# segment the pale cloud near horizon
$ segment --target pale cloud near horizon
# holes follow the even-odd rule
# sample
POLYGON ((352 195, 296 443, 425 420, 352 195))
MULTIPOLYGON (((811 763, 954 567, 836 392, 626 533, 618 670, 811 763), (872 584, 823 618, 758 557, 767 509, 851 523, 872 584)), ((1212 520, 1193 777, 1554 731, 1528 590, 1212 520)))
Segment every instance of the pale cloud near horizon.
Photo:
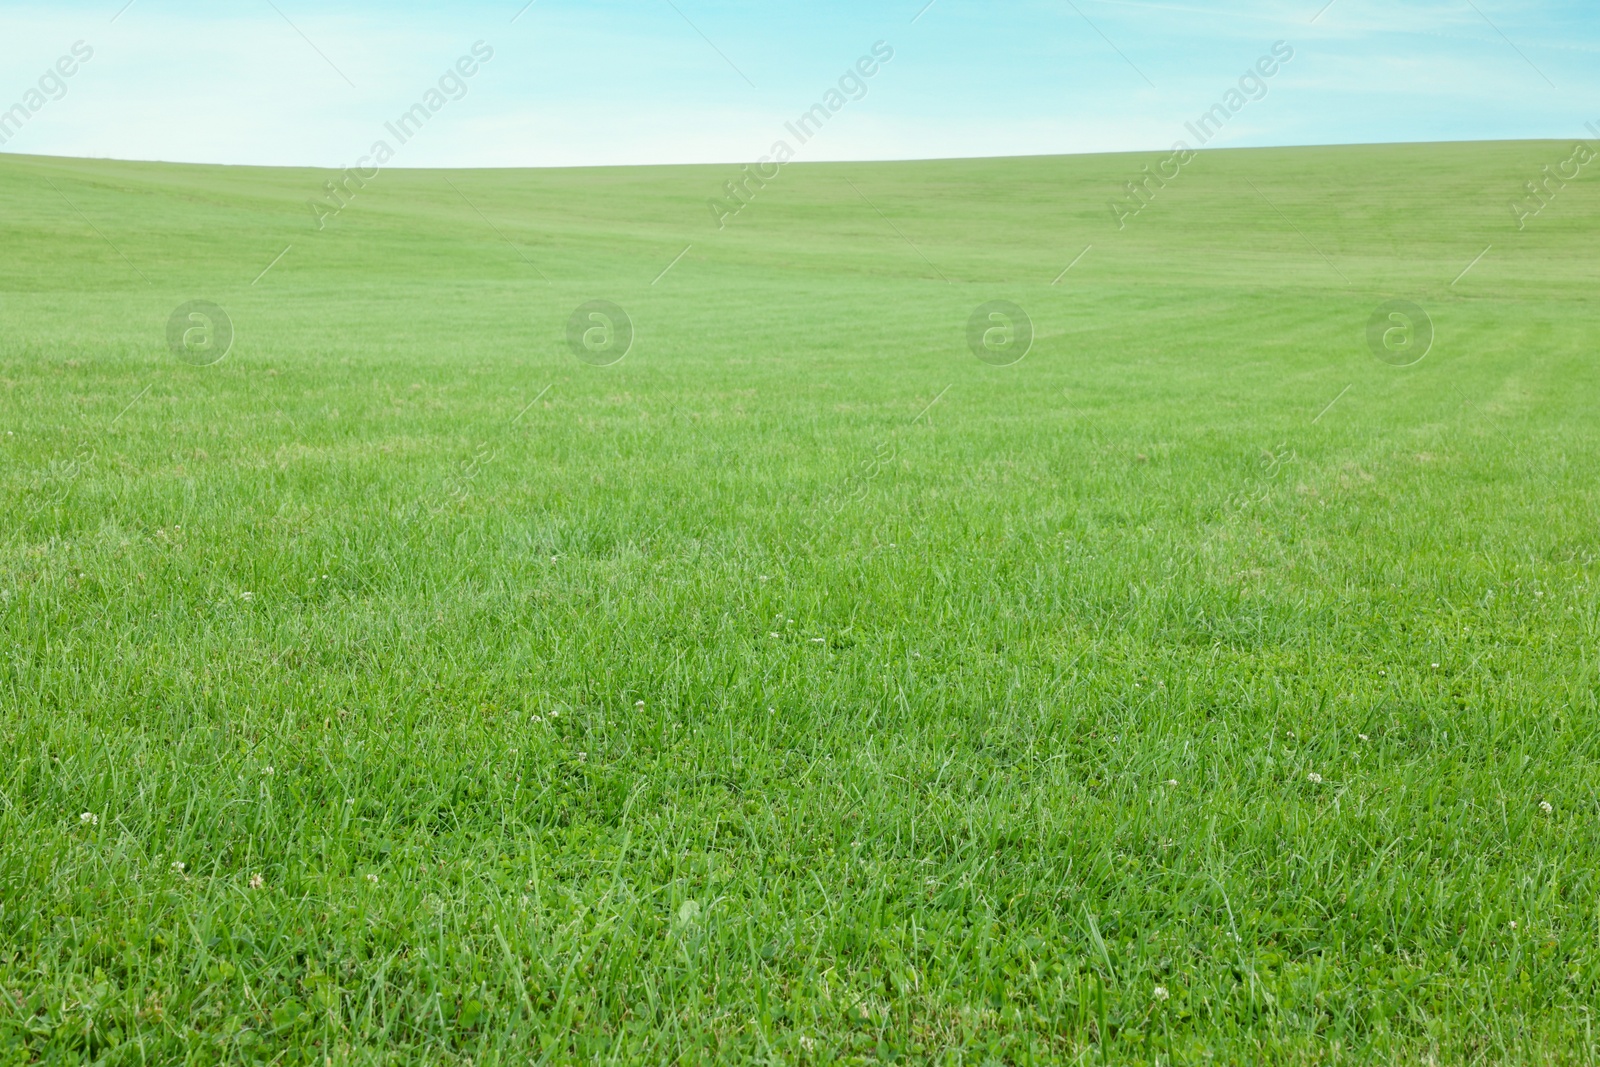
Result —
POLYGON ((1278 39, 1292 42, 1296 56, 1272 81, 1267 99, 1249 104, 1213 143, 1247 145, 1572 137, 1600 115, 1597 16, 1569 2, 1426 2, 1398 8, 1370 0, 1337 0, 1311 23, 1324 2, 1208 5, 1199 0, 939 1, 912 22, 922 3, 772 3, 760 10, 719 0, 540 0, 512 24, 519 2, 462 4, 445 12, 414 4, 223 0, 210 4, 139 0, 116 17, 116 3, 14 4, 0 48, 0 109, 18 100, 75 40, 88 41, 96 54, 0 151, 229 164, 339 166, 352 163, 478 39, 491 43, 496 55, 393 161, 394 166, 549 166, 750 161, 758 156, 876 40, 891 42, 897 55, 797 158, 813 160, 1044 154, 1164 149, 1278 39))

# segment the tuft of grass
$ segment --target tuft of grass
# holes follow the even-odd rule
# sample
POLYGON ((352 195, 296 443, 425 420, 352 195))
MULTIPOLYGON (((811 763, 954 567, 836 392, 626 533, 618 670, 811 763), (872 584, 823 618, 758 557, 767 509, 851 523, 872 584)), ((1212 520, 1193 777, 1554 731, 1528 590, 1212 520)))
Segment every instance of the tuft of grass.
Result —
POLYGON ((1521 233, 1503 203, 1566 146, 1532 143, 1207 152, 1122 231, 1104 204, 1146 160, 1127 156, 793 166, 723 231, 702 206, 729 177, 718 168, 384 173, 322 232, 304 206, 326 174, 0 156, 0 874, 0 1062, 1153 1063, 1591 1062, 1600 951, 1596 559, 1595 199, 1581 181, 1521 233), (1367 350, 1368 316, 1391 298, 1421 303, 1438 330, 1426 359, 1396 368, 1367 350), (195 367, 167 350, 167 316, 196 298, 224 306, 237 336, 222 362, 195 367), (1037 333, 1026 359, 998 368, 967 351, 968 316, 991 299, 1022 305, 1037 333), (625 359, 600 368, 567 351, 568 317, 595 298, 625 307, 637 334, 625 359))

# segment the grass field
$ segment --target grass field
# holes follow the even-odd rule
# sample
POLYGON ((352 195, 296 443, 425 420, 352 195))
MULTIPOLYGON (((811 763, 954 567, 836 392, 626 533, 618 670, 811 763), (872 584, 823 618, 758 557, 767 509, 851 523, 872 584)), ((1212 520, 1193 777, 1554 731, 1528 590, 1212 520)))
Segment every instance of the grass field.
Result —
POLYGON ((1506 204, 1571 145, 1520 143, 1208 152, 1119 231, 1106 202, 1154 156, 791 166, 720 232, 705 205, 737 167, 381 173, 321 232, 307 206, 329 174, 0 156, 0 1062, 207 1063, 1593 1063, 1600 964, 1596 347, 1596 183, 1575 181, 1521 231, 1506 204), (1368 350, 1368 317, 1391 298, 1424 306, 1438 333, 1425 359, 1400 368, 1368 350), (168 351, 168 315, 197 298, 225 307, 237 335, 225 360, 197 367, 168 351), (637 334, 621 362, 595 367, 567 350, 568 316, 597 298, 626 308, 637 334), (1037 335, 1025 359, 996 367, 968 350, 968 316, 992 299, 1021 305, 1037 335))

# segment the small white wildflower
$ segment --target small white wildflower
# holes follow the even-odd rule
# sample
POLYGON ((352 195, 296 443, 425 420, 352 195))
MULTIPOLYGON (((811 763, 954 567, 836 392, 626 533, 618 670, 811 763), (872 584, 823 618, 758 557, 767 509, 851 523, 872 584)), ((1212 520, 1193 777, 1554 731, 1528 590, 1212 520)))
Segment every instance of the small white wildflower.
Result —
POLYGON ((275 767, 268 765, 263 768, 263 775, 269 777, 275 775, 275 767))
POLYGON ((98 825, 99 820, 98 815, 92 812, 84 811, 80 816, 80 822, 86 825, 98 825))
POLYGON ((1358 739, 1361 741, 1366 742, 1370 740, 1369 736, 1365 734, 1358 734, 1358 739))
POLYGON ((1175 787, 1179 784, 1177 780, 1173 779, 1168 779, 1165 784, 1169 787, 1175 787))
POLYGON ((777 632, 770 632, 769 637, 778 638, 782 636, 777 632))
POLYGON ((635 708, 644 708, 646 705, 646 701, 640 700, 635 702, 635 708))
POLYGON ((1509 924, 1510 929, 1516 930, 1518 924, 1515 920, 1511 920, 1509 924))
POLYGON ((181 874, 186 870, 186 864, 181 861, 174 861, 171 865, 171 869, 175 872, 181 874))
POLYGON ((353 806, 355 802, 354 798, 348 798, 344 801, 347 806, 353 806))
POLYGON ((587 753, 581 751, 577 753, 579 761, 586 761, 588 757, 587 753))
POLYGON ((253 592, 242 592, 240 596, 242 600, 249 601, 253 600, 253 592))
POLYGON ((1434 669, 1440 669, 1440 663, 1435 662, 1430 665, 1434 669))
POLYGON ((1154 996, 1157 1000, 1166 1001, 1170 995, 1168 990, 1164 986, 1156 985, 1153 990, 1154 996))
POLYGON ((365 876, 368 881, 373 884, 377 884, 378 880, 378 874, 369 872, 365 876))
POLYGON ((1540 810, 1547 815, 1551 814, 1553 811, 1553 806, 1547 801, 1542 800, 1539 805, 1540 810))
POLYGON ((1314 784, 1320 784, 1323 782, 1323 778, 1318 772, 1310 772, 1307 777, 1310 782, 1314 784))
POLYGON ((802 1034, 799 1038, 799 1043, 806 1052, 814 1052, 816 1045, 815 1039, 802 1034))
POLYGON ((252 876, 249 883, 250 888, 255 889, 259 889, 263 887, 264 883, 264 877, 259 873, 252 876))

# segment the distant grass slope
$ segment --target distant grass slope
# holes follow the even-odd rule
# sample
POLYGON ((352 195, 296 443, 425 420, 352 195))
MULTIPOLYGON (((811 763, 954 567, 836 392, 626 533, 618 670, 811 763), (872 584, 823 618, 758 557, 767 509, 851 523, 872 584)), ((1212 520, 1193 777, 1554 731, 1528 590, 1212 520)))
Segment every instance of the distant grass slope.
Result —
POLYGON ((1106 204, 1154 155, 788 167, 722 232, 705 206, 735 167, 382 173, 322 232, 306 207, 327 173, 0 157, 0 1062, 772 1062, 1109 1063, 1592 1062, 1600 973, 1600 717, 1597 713, 1597 282, 1595 182, 1579 179, 1519 232, 1507 203, 1571 146, 1530 142, 1215 152, 1201 156, 1120 231, 1106 204), (192 367, 166 349, 167 316, 194 298, 223 305, 238 335, 221 364, 192 367), (591 367, 566 350, 568 316, 594 298, 624 306, 638 333, 622 363, 591 367), (1426 359, 1395 368, 1367 350, 1368 317, 1390 298, 1422 304, 1438 328, 1426 359), (1025 360, 996 368, 967 351, 967 317, 990 299, 1022 305, 1038 334, 1025 360))

